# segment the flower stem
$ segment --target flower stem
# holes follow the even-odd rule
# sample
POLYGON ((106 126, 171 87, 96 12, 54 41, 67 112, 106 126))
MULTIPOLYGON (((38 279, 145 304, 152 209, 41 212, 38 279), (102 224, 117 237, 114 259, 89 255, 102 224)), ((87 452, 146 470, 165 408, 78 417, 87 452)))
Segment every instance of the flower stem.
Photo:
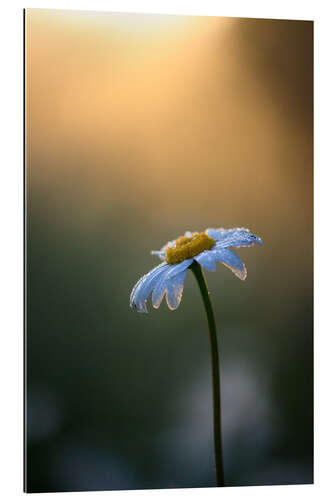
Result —
POLYGON ((219 367, 219 356, 214 315, 207 285, 201 266, 196 262, 193 263, 190 267, 197 281, 203 301, 207 317, 210 340, 210 345, 212 368, 213 407, 214 421, 214 444, 215 462, 217 486, 224 486, 224 475, 223 464, 222 443, 221 420, 220 380, 219 367))

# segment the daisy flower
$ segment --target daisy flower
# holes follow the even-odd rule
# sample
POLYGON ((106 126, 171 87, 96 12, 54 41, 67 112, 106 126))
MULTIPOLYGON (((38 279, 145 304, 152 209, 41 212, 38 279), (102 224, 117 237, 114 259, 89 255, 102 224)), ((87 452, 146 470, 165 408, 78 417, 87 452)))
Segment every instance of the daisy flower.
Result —
POLYGON ((224 229, 214 229, 210 228, 202 232, 187 232, 175 240, 169 242, 158 251, 150 252, 158 257, 163 261, 160 265, 154 268, 142 277, 134 286, 130 298, 130 306, 135 307, 138 312, 147 312, 147 299, 152 293, 152 306, 158 309, 165 295, 169 309, 176 310, 181 301, 185 277, 189 267, 195 262, 209 271, 215 271, 217 261, 227 266, 240 280, 245 280, 247 275, 246 267, 240 258, 229 248, 250 247, 256 243, 263 245, 262 239, 244 228, 224 229))
POLYGON ((185 277, 188 269, 192 270, 198 284, 205 309, 207 318, 210 342, 212 374, 214 448, 216 483, 218 487, 225 486, 222 443, 220 379, 219 370, 219 358, 216 325, 210 296, 202 268, 213 272, 216 268, 216 262, 221 262, 230 269, 240 280, 245 280, 247 273, 244 263, 230 248, 251 247, 256 243, 263 245, 262 240, 245 228, 223 229, 210 229, 200 233, 188 231, 177 239, 167 243, 160 251, 152 251, 152 255, 157 255, 163 262, 141 278, 133 288, 130 298, 130 306, 136 308, 140 312, 147 312, 147 299, 151 293, 153 307, 158 308, 165 295, 168 307, 172 310, 176 309, 181 301, 185 277))

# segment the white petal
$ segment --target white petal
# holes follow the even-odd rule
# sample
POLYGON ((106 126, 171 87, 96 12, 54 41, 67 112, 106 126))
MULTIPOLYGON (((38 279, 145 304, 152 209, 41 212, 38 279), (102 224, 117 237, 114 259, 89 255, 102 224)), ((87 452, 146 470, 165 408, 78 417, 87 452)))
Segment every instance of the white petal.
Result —
POLYGON ((210 250, 206 250, 194 257, 194 261, 195 260, 203 267, 209 271, 215 271, 216 267, 216 256, 214 252, 210 250))
POLYGON ((173 310, 177 309, 181 301, 186 274, 187 270, 185 270, 167 281, 166 298, 167 304, 169 309, 173 310))
POLYGON ((215 253, 217 261, 221 262, 229 268, 236 276, 242 280, 245 280, 247 275, 246 267, 240 258, 233 251, 226 249, 214 249, 213 252, 215 253))
POLYGON ((148 273, 142 277, 140 279, 133 288, 130 298, 130 306, 133 307, 134 305, 139 312, 147 312, 147 308, 146 303, 148 297, 154 287, 156 283, 163 275, 167 273, 170 267, 169 265, 163 263, 153 269, 148 273))
POLYGON ((257 243, 263 245, 262 239, 252 233, 246 228, 235 228, 227 230, 223 229, 210 229, 212 228, 206 230, 206 233, 216 241, 216 245, 220 248, 235 247, 250 247, 257 243))
MULTIPOLYGON (((184 273, 186 274, 187 269, 192 263, 194 259, 188 259, 178 264, 174 265, 170 265, 167 273, 163 275, 162 279, 157 282, 154 288, 152 296, 152 303, 154 308, 159 308, 164 296, 168 289, 168 285, 173 286, 168 282, 172 282, 179 275, 184 273)), ((173 299, 169 299, 173 303, 177 303, 173 299)), ((170 287, 170 294, 172 294, 172 290, 170 287)), ((176 279, 174 283, 178 283, 176 279)), ((172 309, 172 307, 169 308, 172 309)))

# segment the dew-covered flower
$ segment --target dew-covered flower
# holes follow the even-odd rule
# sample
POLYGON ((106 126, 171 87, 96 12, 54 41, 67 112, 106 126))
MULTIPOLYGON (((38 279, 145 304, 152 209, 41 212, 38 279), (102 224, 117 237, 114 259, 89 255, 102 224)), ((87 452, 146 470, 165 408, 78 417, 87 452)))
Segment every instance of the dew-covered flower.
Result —
POLYGON ((165 294, 167 305, 171 310, 175 310, 179 305, 181 301, 185 277, 188 268, 195 261, 208 271, 215 271, 217 262, 221 262, 231 270, 240 280, 245 280, 247 273, 245 265, 239 257, 229 248, 250 247, 256 243, 263 245, 261 238, 253 234, 246 228, 223 229, 208 229, 202 233, 188 231, 177 239, 169 242, 158 251, 150 252, 159 257, 163 262, 145 275, 134 285, 130 298, 130 306, 141 312, 147 312, 147 299, 152 292, 152 302, 154 309, 159 307, 165 294))

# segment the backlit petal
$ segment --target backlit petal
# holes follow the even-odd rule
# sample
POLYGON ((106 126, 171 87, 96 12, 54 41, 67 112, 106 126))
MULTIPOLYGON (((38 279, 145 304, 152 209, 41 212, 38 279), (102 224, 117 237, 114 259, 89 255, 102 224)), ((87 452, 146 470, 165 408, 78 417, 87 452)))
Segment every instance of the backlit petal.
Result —
MULTIPOLYGON (((164 296, 168 289, 169 284, 170 286, 170 294, 172 294, 172 283, 175 283, 177 286, 178 281, 175 279, 179 275, 183 275, 183 273, 187 274, 186 273, 187 268, 193 263, 193 259, 188 259, 176 265, 169 266, 168 272, 163 275, 162 279, 157 282, 152 294, 152 303, 154 308, 158 308, 162 301, 164 296), (172 282, 171 284, 168 282, 172 282)), ((180 280, 186 278, 181 276, 179 279, 180 280)), ((175 302, 170 299, 173 303, 177 303, 175 302)), ((181 294, 180 297, 181 300, 181 294)))
POLYGON ((220 248, 222 249, 215 249, 211 251, 215 253, 217 261, 221 262, 229 268, 236 276, 242 280, 245 280, 247 275, 246 267, 240 258, 233 251, 226 249, 220 248))
POLYGON ((152 255, 158 256, 161 260, 165 260, 165 253, 164 251, 160 251, 152 250, 151 252, 151 256, 152 255))
POLYGON ((209 271, 215 271, 216 267, 216 256, 214 252, 210 250, 206 250, 194 257, 194 261, 195 260, 203 267, 209 271))
POLYGON ((257 243, 263 245, 262 239, 252 233, 246 228, 236 228, 227 230, 223 229, 210 229, 212 228, 206 230, 206 233, 216 241, 216 245, 218 248, 237 247, 250 247, 257 243))
POLYGON ((136 306, 134 307, 140 312, 147 312, 146 302, 149 295, 156 284, 161 277, 166 274, 171 266, 163 263, 153 269, 139 280, 133 288, 130 298, 130 307, 136 306))
POLYGON ((170 310, 174 310, 178 307, 181 301, 186 274, 187 270, 185 270, 168 280, 167 279, 166 298, 167 304, 170 310))

